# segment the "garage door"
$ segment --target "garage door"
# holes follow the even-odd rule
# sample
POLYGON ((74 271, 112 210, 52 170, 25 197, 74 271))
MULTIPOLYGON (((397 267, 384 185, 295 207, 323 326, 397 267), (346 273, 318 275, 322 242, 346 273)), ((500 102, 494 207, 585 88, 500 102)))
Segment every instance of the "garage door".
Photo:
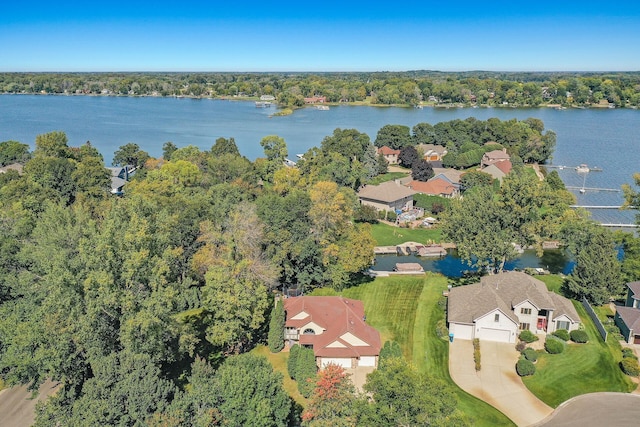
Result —
POLYGON ((640 335, 635 335, 634 340, 634 344, 640 344, 640 335))
POLYGON ((350 368, 352 367, 351 358, 323 358, 322 361, 322 367, 324 367, 329 364, 332 364, 340 366, 344 368, 350 368))
POLYGON ((482 340, 494 341, 501 342, 510 342, 511 331, 507 330, 486 328, 481 328, 479 333, 477 337, 482 340))
POLYGON ((359 366, 362 366, 375 367, 376 357, 374 356, 361 356, 359 362, 359 366))

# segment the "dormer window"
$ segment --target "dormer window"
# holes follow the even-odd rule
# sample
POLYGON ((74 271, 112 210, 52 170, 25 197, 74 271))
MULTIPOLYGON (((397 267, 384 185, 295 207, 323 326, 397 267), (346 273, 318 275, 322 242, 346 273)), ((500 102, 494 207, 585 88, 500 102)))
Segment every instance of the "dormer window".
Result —
POLYGON ((303 331, 303 335, 315 335, 315 330, 311 328, 308 328, 303 331))

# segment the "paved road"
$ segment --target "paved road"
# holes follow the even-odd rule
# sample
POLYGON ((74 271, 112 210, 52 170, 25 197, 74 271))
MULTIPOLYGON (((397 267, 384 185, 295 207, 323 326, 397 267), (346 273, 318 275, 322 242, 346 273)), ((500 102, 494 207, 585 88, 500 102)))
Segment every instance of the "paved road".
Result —
POLYGON ((560 405, 552 415, 535 426, 554 427, 597 427, 601 426, 622 427, 634 427, 640 425, 640 395, 619 393, 593 393, 575 397, 560 405))
POLYGON ((473 358, 473 341, 457 339, 450 344, 449 367, 452 379, 464 390, 495 407, 506 415, 518 426, 527 426, 540 422, 552 413, 553 409, 534 396, 524 385, 515 371, 515 365, 519 356, 514 344, 500 343, 488 341, 482 341, 480 346, 481 352, 481 370, 476 373, 473 358))
POLYGON ((40 388, 37 397, 32 398, 32 393, 27 390, 27 386, 14 387, 0 391, 0 426, 5 427, 28 427, 32 425, 35 419, 35 406, 38 401, 44 400, 56 390, 58 384, 47 380, 40 388))

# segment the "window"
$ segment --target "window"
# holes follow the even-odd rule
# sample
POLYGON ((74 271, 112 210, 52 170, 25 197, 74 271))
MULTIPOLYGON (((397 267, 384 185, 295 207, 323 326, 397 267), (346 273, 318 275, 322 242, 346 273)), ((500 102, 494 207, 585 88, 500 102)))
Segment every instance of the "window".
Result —
POLYGON ((531 313, 531 308, 521 308, 521 314, 530 315, 531 313))
POLYGON ((570 326, 570 323, 567 321, 557 321, 556 324, 556 330, 562 329, 569 330, 570 326))
POLYGON ((499 322, 500 318, 500 316, 497 312, 494 316, 494 322, 499 322))
POLYGON ((304 336, 305 335, 315 335, 315 333, 314 329, 310 328, 308 328, 303 331, 304 336))
POLYGON ((530 330, 530 324, 528 323, 520 323, 519 326, 519 330, 530 330))

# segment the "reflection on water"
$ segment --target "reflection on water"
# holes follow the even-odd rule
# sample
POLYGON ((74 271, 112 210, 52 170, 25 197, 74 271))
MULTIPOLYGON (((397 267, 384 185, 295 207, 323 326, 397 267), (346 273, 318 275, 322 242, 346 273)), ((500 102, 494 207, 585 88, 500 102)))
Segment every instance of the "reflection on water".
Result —
MULTIPOLYGON (((447 256, 441 258, 421 257, 413 255, 376 255, 375 262, 371 269, 377 271, 392 271, 396 263, 403 263, 412 262, 421 264, 425 270, 440 273, 448 277, 461 277, 465 271, 476 271, 459 257, 456 250, 449 250, 447 256)), ((505 265, 505 270, 523 269, 528 267, 533 268, 543 268, 553 273, 569 274, 573 268, 574 262, 561 250, 549 250, 545 251, 542 257, 538 257, 534 250, 526 250, 518 258, 507 262, 505 265)))

